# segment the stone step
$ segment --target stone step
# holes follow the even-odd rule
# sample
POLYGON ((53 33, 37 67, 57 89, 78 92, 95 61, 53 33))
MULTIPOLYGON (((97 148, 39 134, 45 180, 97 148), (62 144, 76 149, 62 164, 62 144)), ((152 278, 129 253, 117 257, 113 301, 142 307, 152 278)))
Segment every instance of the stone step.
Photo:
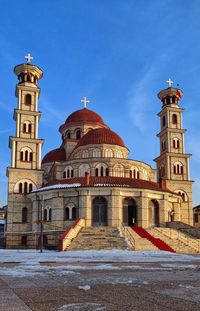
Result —
POLYGON ((127 249, 128 247, 126 242, 124 238, 120 236, 119 230, 117 228, 107 227, 92 227, 88 228, 83 228, 81 232, 79 234, 72 242, 68 249, 68 250, 95 249, 97 250, 102 249, 127 249))
POLYGON ((151 229, 147 230, 148 232, 156 238, 158 238, 164 241, 165 242, 177 252, 182 253, 194 253, 194 249, 188 245, 187 245, 180 240, 176 239, 171 239, 169 235, 169 237, 167 236, 168 232, 169 231, 164 229, 166 228, 159 228, 159 231, 155 229, 151 229))

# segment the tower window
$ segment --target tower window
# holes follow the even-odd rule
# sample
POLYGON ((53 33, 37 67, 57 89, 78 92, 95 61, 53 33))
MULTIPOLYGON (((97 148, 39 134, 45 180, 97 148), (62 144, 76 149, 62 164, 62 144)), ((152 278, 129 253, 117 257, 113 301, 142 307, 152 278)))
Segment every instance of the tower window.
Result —
POLYGON ((33 153, 31 149, 26 147, 24 148, 22 148, 20 152, 20 161, 31 162, 33 161, 33 153))
POLYGON ((31 125, 30 121, 25 121, 23 124, 23 132, 26 133, 31 133, 32 126, 31 125))
POLYGON ((166 149, 166 140, 163 140, 162 143, 162 151, 165 151, 166 149))
POLYGON ((162 126, 164 127, 166 124, 166 117, 164 115, 162 118, 162 126))
POLYGON ((173 148, 178 149, 180 148, 180 140, 178 138, 174 138, 173 141, 173 148))
POLYGON ((178 175, 183 174, 183 167, 182 163, 178 162, 174 163, 174 174, 180 174, 178 175))
POLYGON ((22 183, 19 183, 19 193, 22 193, 22 183))
POLYGON ((67 132, 67 138, 70 139, 71 137, 71 133, 69 132, 67 132))
POLYGON ((172 103, 170 101, 170 97, 167 97, 166 99, 166 103, 168 104, 172 103))
POLYGON ((174 114, 172 116, 172 124, 177 124, 177 116, 178 115, 174 114))
POLYGON ((28 93, 25 97, 25 105, 26 105, 30 106, 31 104, 31 95, 29 94, 28 93))

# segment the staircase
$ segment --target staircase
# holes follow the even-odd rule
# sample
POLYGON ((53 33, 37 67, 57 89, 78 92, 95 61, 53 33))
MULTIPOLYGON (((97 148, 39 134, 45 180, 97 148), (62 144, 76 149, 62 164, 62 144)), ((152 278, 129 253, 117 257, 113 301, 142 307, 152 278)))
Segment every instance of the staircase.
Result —
POLYGON ((151 228, 146 231, 154 237, 154 238, 162 240, 164 242, 170 247, 178 253, 197 253, 198 250, 197 249, 195 243, 193 247, 192 242, 188 239, 186 239, 180 234, 175 230, 166 228, 151 228))
POLYGON ((108 227, 86 227, 81 229, 81 231, 78 236, 74 239, 70 245, 67 250, 98 250, 105 249, 103 250, 114 249, 127 249, 128 247, 126 242, 124 238, 120 236, 120 233, 118 228, 108 227))
POLYGON ((182 222, 177 221, 175 222, 171 222, 167 223, 167 226, 168 228, 172 228, 184 233, 190 236, 195 238, 200 239, 200 228, 196 228, 190 225, 186 224, 182 222))
POLYGON ((159 250, 159 248, 157 247, 151 242, 147 239, 142 237, 138 234, 130 227, 126 226, 127 227, 124 227, 123 233, 126 238, 129 242, 131 249, 137 251, 146 251, 159 250))
POLYGON ((175 249, 170 246, 161 236, 156 236, 154 232, 153 231, 153 235, 151 230, 146 230, 141 227, 132 227, 132 230, 136 232, 140 237, 147 240, 153 244, 157 249, 165 251, 174 252, 175 252, 175 249))

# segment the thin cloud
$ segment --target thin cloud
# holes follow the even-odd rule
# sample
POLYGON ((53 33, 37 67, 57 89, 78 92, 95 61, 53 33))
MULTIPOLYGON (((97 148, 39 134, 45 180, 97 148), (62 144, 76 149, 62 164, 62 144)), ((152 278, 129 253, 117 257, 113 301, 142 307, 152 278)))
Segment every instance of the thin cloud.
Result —
POLYGON ((153 82, 156 78, 156 70, 155 66, 153 66, 149 68, 149 69, 141 80, 133 84, 130 89, 127 102, 130 110, 130 117, 132 122, 137 129, 141 132, 145 132, 149 126, 149 122, 148 118, 147 113, 151 104, 151 99, 153 82))

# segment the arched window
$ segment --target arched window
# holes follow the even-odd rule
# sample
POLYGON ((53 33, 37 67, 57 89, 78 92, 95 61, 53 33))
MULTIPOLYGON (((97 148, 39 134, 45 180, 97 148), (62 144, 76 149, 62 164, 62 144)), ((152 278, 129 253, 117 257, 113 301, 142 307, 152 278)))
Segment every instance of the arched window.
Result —
POLYGON ((123 165, 119 164, 118 164, 114 166, 114 176, 119 177, 124 177, 124 169, 123 165))
POLYGON ((106 168, 106 176, 109 176, 109 168, 106 168))
POLYGON ((25 97, 25 105, 26 105, 30 106, 31 104, 31 95, 30 94, 26 94, 25 97))
POLYGON ((131 166, 130 173, 130 178, 139 179, 140 177, 139 169, 138 168, 133 166, 132 168, 131 166))
POLYGON ((180 148, 180 140, 178 138, 174 138, 173 141, 173 148, 178 149, 180 148))
POLYGON ((182 190, 175 190, 175 193, 179 194, 182 198, 183 203, 184 202, 188 201, 188 197, 186 193, 182 190))
POLYGON ((31 133, 32 127, 30 122, 28 125, 28 133, 31 133))
POLYGON ((26 194, 28 191, 28 183, 26 182, 24 182, 24 193, 26 194))
POLYGON ((114 156, 113 150, 111 149, 106 149, 105 152, 105 157, 108 157, 113 158, 114 156))
POLYGON ((31 133, 32 125, 31 127, 31 122, 29 121, 24 121, 23 126, 23 133, 31 133))
POLYGON ((174 169, 174 174, 180 174, 178 175, 183 174, 183 164, 181 162, 178 162, 174 163, 174 167, 173 165, 174 169))
POLYGON ((31 162, 33 161, 33 153, 31 149, 27 147, 25 147, 21 149, 20 154, 20 161, 31 162))
POLYGON ((172 124, 177 124, 177 116, 178 115, 174 114, 172 116, 172 124))
POLYGON ((66 207, 65 205, 64 215, 64 219, 67 220, 73 220, 77 218, 77 209, 75 205, 73 204, 75 203, 68 203, 66 207))
POLYGON ((76 138, 77 140, 81 138, 81 130, 79 129, 77 130, 76 131, 76 138))
POLYGON ((71 166, 67 166, 64 171, 63 174, 63 178, 72 178, 73 176, 73 167, 71 166))
POLYGON ((52 211, 50 206, 46 206, 44 209, 43 216, 43 220, 46 221, 51 221, 52 219, 52 211))
POLYGON ((82 158, 88 158, 89 157, 89 153, 88 150, 84 150, 82 153, 82 158))
POLYGON ((70 139, 71 139, 71 134, 68 130, 67 134, 67 138, 70 139))
POLYGON ((33 184, 34 183, 28 180, 21 180, 20 182, 16 183, 14 189, 14 193, 25 193, 25 194, 32 191, 34 189, 36 189, 36 186, 33 184))
POLYGON ((106 164, 104 163, 101 163, 97 164, 97 165, 95 169, 95 176, 109 176, 107 175, 108 173, 108 168, 106 164))
POLYGON ((123 154, 121 150, 117 150, 116 157, 119 158, 123 158, 123 154))
POLYGON ((65 207, 65 214, 64 218, 65 220, 69 220, 69 207, 65 207))
POLYGON ((93 157, 95 157, 96 158, 101 157, 101 151, 98 149, 94 149, 92 153, 93 157))
POLYGON ((162 118, 162 126, 164 127, 166 124, 166 117, 164 115, 162 118))
POLYGON ((28 211, 27 207, 23 207, 22 210, 22 222, 25 223, 28 221, 28 211))
POLYGON ((23 189, 22 191, 22 183, 19 183, 19 193, 22 193, 23 189))
POLYGON ((76 219, 76 208, 75 205, 72 209, 72 220, 76 219))
POLYGON ((79 167, 79 177, 84 177, 86 172, 90 173, 90 166, 87 164, 81 164, 79 167))
POLYGON ((29 187, 29 191, 30 193, 33 189, 33 186, 30 182, 29 187))

